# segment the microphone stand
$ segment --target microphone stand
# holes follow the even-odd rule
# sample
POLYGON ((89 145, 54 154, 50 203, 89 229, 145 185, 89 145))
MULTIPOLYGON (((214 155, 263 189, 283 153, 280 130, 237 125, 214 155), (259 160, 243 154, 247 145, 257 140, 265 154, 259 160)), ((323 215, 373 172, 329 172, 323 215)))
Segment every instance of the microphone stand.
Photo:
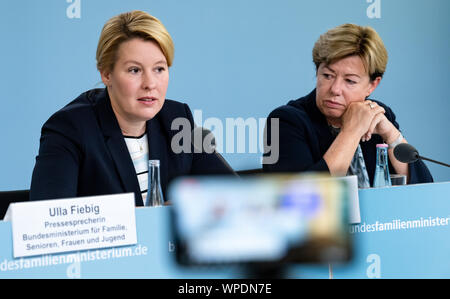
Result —
POLYGON ((445 163, 434 160, 418 155, 419 160, 420 159, 429 161, 435 163, 448 167, 450 167, 450 165, 445 163))

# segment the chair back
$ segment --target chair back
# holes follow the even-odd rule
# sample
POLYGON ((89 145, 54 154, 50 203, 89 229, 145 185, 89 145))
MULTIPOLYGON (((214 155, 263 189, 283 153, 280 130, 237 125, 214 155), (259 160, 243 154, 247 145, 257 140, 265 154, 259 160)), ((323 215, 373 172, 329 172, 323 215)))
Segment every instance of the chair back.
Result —
POLYGON ((29 190, 16 190, 12 191, 0 191, 0 220, 2 220, 3 219, 10 204, 10 203, 17 202, 21 202, 28 201, 29 199, 29 190))

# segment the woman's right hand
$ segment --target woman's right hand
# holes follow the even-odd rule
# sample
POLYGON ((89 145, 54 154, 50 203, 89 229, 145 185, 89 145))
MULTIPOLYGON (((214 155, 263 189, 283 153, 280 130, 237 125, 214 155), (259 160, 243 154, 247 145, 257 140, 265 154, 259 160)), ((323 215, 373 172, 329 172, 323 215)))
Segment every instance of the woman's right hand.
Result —
POLYGON ((342 126, 341 131, 345 131, 352 134, 360 139, 367 133, 374 118, 380 113, 384 114, 385 112, 384 108, 369 100, 353 102, 348 105, 348 106, 342 117, 342 126))

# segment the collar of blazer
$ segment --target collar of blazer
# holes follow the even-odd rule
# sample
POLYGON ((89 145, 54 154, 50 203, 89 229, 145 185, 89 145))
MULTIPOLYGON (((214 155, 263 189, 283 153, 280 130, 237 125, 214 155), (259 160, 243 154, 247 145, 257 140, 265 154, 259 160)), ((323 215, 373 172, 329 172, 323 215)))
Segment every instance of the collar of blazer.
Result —
MULTIPOLYGON (((106 88, 97 91, 89 96, 96 98, 91 100, 95 103, 94 105, 96 112, 99 125, 105 138, 105 143, 108 148, 122 182, 123 188, 126 192, 135 192, 135 202, 137 206, 142 206, 142 198, 135 169, 133 164, 117 120, 111 106, 110 99, 106 88)), ((160 159, 161 181, 167 172, 167 155, 164 150, 165 140, 163 134, 160 133, 161 129, 157 117, 147 122, 146 130, 149 143, 149 159, 160 159)))

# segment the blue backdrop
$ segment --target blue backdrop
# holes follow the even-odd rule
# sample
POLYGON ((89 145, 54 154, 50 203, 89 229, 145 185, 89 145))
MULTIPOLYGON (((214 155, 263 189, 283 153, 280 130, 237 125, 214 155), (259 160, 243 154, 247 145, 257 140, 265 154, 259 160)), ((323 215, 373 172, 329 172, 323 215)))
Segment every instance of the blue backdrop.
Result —
MULTIPOLYGON (((382 37, 389 52, 389 61, 386 75, 372 97, 383 101, 393 108, 405 136, 423 155, 449 162, 449 96, 445 90, 450 80, 450 18, 450 1, 446 0, 322 0, 310 1, 288 0, 275 1, 261 0, 130 0, 5 0, 0 2, 0 24, 2 39, 0 53, 2 60, 0 121, 3 131, 0 152, 0 190, 28 188, 39 144, 40 128, 49 116, 87 89, 103 86, 96 68, 95 54, 98 38, 103 25, 109 18, 122 12, 138 9, 147 11, 161 20, 173 37, 175 45, 175 57, 167 97, 188 103, 192 110, 201 110, 201 119, 218 118, 225 124, 226 118, 263 119, 276 107, 311 92, 315 85, 315 71, 311 56, 312 47, 320 34, 337 25, 350 22, 374 27, 382 37)), ((249 153, 248 147, 245 153, 224 152, 225 157, 237 170, 260 167, 261 152, 249 153)), ((450 170, 427 163, 436 181, 449 181, 450 170)))

